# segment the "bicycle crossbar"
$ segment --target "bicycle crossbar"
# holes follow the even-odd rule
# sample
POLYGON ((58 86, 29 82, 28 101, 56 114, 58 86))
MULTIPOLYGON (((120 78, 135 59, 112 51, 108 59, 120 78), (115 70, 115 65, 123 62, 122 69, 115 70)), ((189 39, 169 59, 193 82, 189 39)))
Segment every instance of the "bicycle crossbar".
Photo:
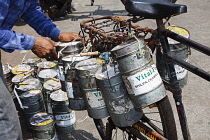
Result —
POLYGON ((207 72, 193 65, 192 65, 189 63, 173 56, 171 53, 168 53, 167 55, 167 59, 181 66, 195 74, 210 82, 210 74, 207 72))
POLYGON ((209 56, 210 56, 210 48, 206 46, 192 40, 188 38, 186 38, 180 35, 169 30, 165 29, 163 32, 166 36, 171 38, 175 40, 185 44, 188 45, 196 50, 209 56))

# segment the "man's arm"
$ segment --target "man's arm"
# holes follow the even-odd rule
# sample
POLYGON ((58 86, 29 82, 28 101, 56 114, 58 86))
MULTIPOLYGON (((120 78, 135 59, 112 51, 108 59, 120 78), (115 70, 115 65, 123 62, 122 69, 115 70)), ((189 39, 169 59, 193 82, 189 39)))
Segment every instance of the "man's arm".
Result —
POLYGON ((35 37, 23 34, 18 33, 12 30, 5 29, 1 27, 0 28, 0 45, 1 49, 7 52, 13 52, 15 50, 30 50, 33 46, 35 42, 35 37))
POLYGON ((44 13, 41 11, 41 7, 37 6, 36 4, 32 4, 28 9, 23 15, 22 17, 25 21, 27 23, 33 28, 37 31, 36 32, 42 36, 51 38, 54 41, 62 41, 67 42, 71 41, 75 39, 80 39, 77 33, 71 32, 65 32, 61 33, 61 31, 57 29, 55 24, 53 23, 52 23, 51 19, 46 17, 44 13))
POLYGON ((57 29, 55 24, 53 23, 52 23, 51 19, 46 17, 44 13, 41 11, 41 7, 37 6, 36 4, 32 4, 26 11, 22 16, 22 19, 34 29, 35 29, 37 33, 41 35, 41 36, 48 37, 55 41, 58 41, 58 36, 60 35, 61 31, 57 29))

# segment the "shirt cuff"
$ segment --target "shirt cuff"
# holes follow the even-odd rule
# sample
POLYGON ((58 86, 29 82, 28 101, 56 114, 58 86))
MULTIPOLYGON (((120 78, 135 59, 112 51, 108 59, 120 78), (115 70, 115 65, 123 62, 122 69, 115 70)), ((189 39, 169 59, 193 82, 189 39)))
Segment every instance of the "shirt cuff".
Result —
POLYGON ((31 50, 34 45, 34 44, 36 40, 37 39, 33 36, 26 35, 26 36, 23 47, 24 50, 31 50))
POLYGON ((50 36, 50 38, 54 41, 59 41, 58 38, 58 37, 61 33, 61 31, 56 28, 55 28, 51 31, 50 36))

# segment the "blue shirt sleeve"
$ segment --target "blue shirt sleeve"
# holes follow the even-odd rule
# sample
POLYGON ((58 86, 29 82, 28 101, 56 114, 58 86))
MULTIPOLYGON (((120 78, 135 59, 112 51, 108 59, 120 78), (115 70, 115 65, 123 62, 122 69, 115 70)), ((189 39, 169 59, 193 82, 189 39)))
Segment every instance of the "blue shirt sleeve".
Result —
POLYGON ((27 10, 26 10, 22 16, 22 19, 34 29, 35 29, 38 34, 45 37, 48 37, 55 41, 58 41, 58 37, 61 32, 61 31, 57 29, 55 24, 53 23, 52 22, 50 18, 47 18, 45 14, 41 11, 41 7, 36 5, 37 4, 31 4, 27 10))
POLYGON ((11 30, 5 29, 1 27, 0 28, 0 38, 1 42, 0 40, 1 49, 7 52, 11 52, 10 53, 14 51, 15 50, 30 50, 33 46, 35 41, 35 37, 23 34, 21 34, 11 30))
MULTIPOLYGON (((15 50, 30 50, 33 46, 35 41, 35 37, 18 33, 14 31, 7 27, 4 27, 3 24, 4 20, 5 22, 5 18, 7 18, 10 0, 6 0, 4 1, 0 1, 0 20, 0 48, 5 51, 8 52, 13 52, 15 50)), ((13 19, 13 17, 9 17, 12 19, 13 19)), ((14 21, 15 23, 15 18, 14 21)))

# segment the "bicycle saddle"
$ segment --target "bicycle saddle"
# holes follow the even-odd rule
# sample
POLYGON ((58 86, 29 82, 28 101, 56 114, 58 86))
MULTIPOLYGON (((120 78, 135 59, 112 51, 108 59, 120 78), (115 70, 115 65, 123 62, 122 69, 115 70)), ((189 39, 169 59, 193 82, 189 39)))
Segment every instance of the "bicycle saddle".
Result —
POLYGON ((182 13, 186 13, 187 11, 187 7, 186 5, 182 5, 176 4, 163 0, 126 0, 125 5, 125 9, 131 14, 135 16, 139 16, 143 17, 147 19, 161 19, 172 16, 173 15, 177 15, 182 13))

